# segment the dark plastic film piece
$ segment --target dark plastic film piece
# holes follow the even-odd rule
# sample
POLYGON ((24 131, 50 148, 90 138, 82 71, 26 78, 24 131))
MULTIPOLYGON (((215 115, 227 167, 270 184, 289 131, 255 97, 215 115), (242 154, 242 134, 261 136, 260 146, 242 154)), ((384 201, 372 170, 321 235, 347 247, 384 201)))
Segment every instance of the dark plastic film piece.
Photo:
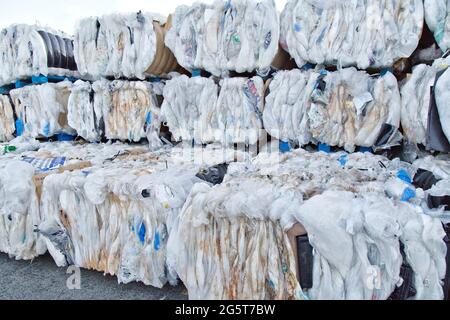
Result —
POLYGON ((313 288, 313 267, 314 261, 313 252, 313 248, 310 243, 308 236, 300 236, 296 238, 297 244, 298 263, 299 267, 299 272, 300 284, 302 289, 309 289, 313 288))

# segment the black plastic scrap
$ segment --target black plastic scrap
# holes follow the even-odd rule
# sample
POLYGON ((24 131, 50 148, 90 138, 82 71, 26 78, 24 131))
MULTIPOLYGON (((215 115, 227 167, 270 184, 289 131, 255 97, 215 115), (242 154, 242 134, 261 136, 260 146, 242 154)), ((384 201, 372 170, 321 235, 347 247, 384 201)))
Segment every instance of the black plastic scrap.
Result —
POLYGON ((228 170, 229 164, 224 163, 224 164, 217 165, 204 170, 202 170, 195 176, 198 178, 205 181, 214 184, 212 185, 217 185, 222 183, 226 174, 228 170))
POLYGON ((437 183, 441 180, 437 178, 436 178, 433 173, 427 170, 421 169, 419 169, 416 174, 413 181, 413 185, 417 188, 420 188, 426 191, 430 189, 437 183))
POLYGON ((445 211, 450 211, 450 196, 433 196, 429 195, 427 201, 428 207, 431 209, 437 209, 443 207, 445 211))
POLYGON ((309 241, 309 236, 300 236, 296 238, 297 244, 297 251, 298 257, 299 271, 300 285, 302 289, 309 289, 313 288, 313 263, 314 265, 313 248, 309 241))
POLYGON ((418 293, 414 287, 414 272, 410 265, 406 261, 406 256, 403 243, 400 243, 400 247, 403 258, 403 264, 400 272, 400 276, 403 280, 403 284, 395 290, 388 300, 407 300, 413 297, 418 293))
POLYGON ((444 133, 442 127, 439 114, 436 103, 435 92, 435 88, 438 80, 446 70, 444 70, 437 73, 434 86, 431 89, 431 94, 429 114, 428 120, 427 139, 427 150, 443 152, 450 153, 450 143, 444 133))

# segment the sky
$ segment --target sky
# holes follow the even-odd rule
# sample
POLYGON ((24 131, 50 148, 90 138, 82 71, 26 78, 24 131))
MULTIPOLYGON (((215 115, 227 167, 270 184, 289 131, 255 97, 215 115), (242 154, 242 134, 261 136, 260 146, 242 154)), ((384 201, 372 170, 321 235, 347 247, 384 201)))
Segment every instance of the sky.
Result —
MULTIPOLYGON (((94 16, 116 12, 135 12, 140 10, 150 12, 160 13, 165 16, 173 12, 178 5, 185 4, 192 4, 196 0, 0 0, 0 28, 4 28, 11 24, 15 23, 38 24, 44 26, 48 26, 73 35, 76 22, 83 17, 94 16)), ((287 0, 275 0, 278 10, 282 10, 287 0)), ((200 0, 201 2, 212 3, 214 0, 200 0)))

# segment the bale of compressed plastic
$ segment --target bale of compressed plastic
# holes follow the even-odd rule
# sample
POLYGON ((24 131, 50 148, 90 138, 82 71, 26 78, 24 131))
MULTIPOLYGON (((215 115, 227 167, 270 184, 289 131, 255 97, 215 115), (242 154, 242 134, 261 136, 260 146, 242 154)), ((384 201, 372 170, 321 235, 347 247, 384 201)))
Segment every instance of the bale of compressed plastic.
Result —
POLYGON ((191 299, 351 299, 384 300, 403 290, 402 285, 408 285, 404 299, 443 299, 441 280, 445 275, 446 246, 442 239, 445 235, 440 219, 425 212, 421 205, 425 200, 423 192, 407 182, 414 169, 409 164, 366 153, 346 154, 309 153, 300 150, 275 159, 272 154, 260 154, 250 166, 241 164, 231 165, 223 184, 212 187, 204 184, 196 184, 181 213, 179 227, 169 238, 169 265, 174 267, 188 290, 191 299), (306 230, 314 253, 309 261, 297 261, 306 268, 300 270, 299 280, 310 277, 301 288, 297 282, 293 251, 297 249, 302 258, 302 248, 295 248, 288 238, 288 231, 298 223, 306 230), (409 266, 413 272, 409 275, 403 274, 403 266, 409 266))
POLYGON ((264 94, 265 86, 261 77, 245 78, 229 78, 221 80, 218 86, 212 79, 198 77, 190 78, 182 75, 167 82, 164 91, 164 100, 161 110, 162 121, 166 123, 172 132, 175 140, 180 141, 194 141, 198 144, 202 144, 218 142, 227 145, 236 143, 255 144, 258 140, 260 133, 263 129, 262 120, 262 113, 264 106, 264 94))
POLYGON ((158 102, 151 83, 147 82, 114 80, 114 81, 101 80, 92 84, 92 88, 94 92, 94 102, 93 107, 97 121, 103 121, 105 137, 110 140, 117 140, 137 142, 144 138, 148 138, 151 145, 155 147, 161 143, 158 137, 160 127, 158 102))
POLYGON ((267 131, 274 137, 283 141, 292 141, 302 146, 312 142, 318 142, 344 148, 348 151, 353 152, 357 146, 364 147, 379 147, 380 137, 383 137, 384 129, 388 126, 396 130, 382 141, 383 146, 392 145, 398 142, 399 135, 401 102, 397 81, 393 74, 386 72, 383 76, 373 77, 366 73, 352 68, 347 68, 334 72, 310 70, 306 71, 295 70, 278 72, 275 76, 269 87, 270 92, 266 99, 266 105, 264 111, 264 124, 267 131))
POLYGON ((433 33, 436 41, 441 49, 445 52, 450 48, 450 31, 449 27, 450 17, 450 5, 447 1, 443 0, 424 0, 425 14, 425 20, 429 28, 433 33))
POLYGON ((16 89, 10 90, 10 95, 13 101, 17 118, 16 124, 24 129, 19 134, 21 134, 35 138, 42 137, 51 137, 57 134, 63 133, 72 135, 76 132, 68 126, 67 122, 68 102, 72 83, 68 81, 63 81, 58 83, 47 83, 39 85, 31 85, 16 89))
POLYGON ((81 74, 96 79, 107 77, 141 79, 151 75, 163 75, 175 70, 177 66, 177 62, 170 50, 164 45, 165 34, 170 24, 170 19, 167 25, 164 18, 154 14, 138 12, 127 14, 114 14, 97 17, 91 17, 83 19, 78 23, 74 42, 75 50, 75 57, 81 74))
POLYGON ((401 58, 408 58, 417 48, 422 32, 424 20, 424 13, 423 2, 419 0, 399 0, 387 2, 382 0, 367 1, 359 0, 346 1, 338 0, 332 1, 310 0, 289 0, 286 5, 281 16, 281 46, 290 53, 300 67, 307 63, 343 66, 356 66, 361 69, 390 67, 401 58))
POLYGON ((72 76, 77 75, 77 66, 75 62, 74 55, 73 40, 64 33, 47 28, 34 25, 13 25, 2 30, 0 34, 0 85, 4 85, 12 83, 19 79, 42 75, 72 76))
POLYGON ((196 3, 191 6, 179 6, 174 13, 172 26, 167 33, 166 44, 173 52, 181 66, 188 70, 203 69, 217 76, 224 75, 231 71, 235 71, 239 73, 258 71, 263 74, 268 73, 279 48, 278 42, 279 38, 279 19, 274 2, 269 0, 234 0, 230 1, 218 0, 211 5, 196 3))
POLYGON ((18 260, 31 260, 45 253, 47 249, 44 239, 36 232, 36 228, 42 221, 43 216, 40 205, 41 192, 43 183, 50 175, 66 171, 79 170, 104 161, 131 147, 120 145, 86 145, 67 143, 48 143, 40 144, 36 141, 25 137, 21 137, 10 142, 10 146, 15 146, 18 150, 2 157, 0 164, 0 195, 0 251, 18 260))
POLYGON ((15 131, 14 111, 13 108, 10 97, 7 95, 0 95, 0 142, 7 142, 13 139, 15 131))

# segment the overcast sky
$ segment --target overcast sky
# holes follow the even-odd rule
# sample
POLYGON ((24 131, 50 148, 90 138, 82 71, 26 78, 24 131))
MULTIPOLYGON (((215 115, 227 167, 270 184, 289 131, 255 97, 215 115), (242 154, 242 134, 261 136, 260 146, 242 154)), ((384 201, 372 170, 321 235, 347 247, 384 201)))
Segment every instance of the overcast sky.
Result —
MULTIPOLYGON (((183 4, 192 4, 195 0, 0 0, 0 29, 14 23, 23 23, 32 24, 37 23, 44 26, 48 26, 72 34, 77 20, 83 17, 105 14, 115 12, 134 12, 139 10, 159 13, 165 15, 173 12, 178 5, 183 4)), ((275 0, 279 11, 281 11, 287 0, 275 0)), ((212 3, 214 0, 203 0, 200 2, 212 3)))

